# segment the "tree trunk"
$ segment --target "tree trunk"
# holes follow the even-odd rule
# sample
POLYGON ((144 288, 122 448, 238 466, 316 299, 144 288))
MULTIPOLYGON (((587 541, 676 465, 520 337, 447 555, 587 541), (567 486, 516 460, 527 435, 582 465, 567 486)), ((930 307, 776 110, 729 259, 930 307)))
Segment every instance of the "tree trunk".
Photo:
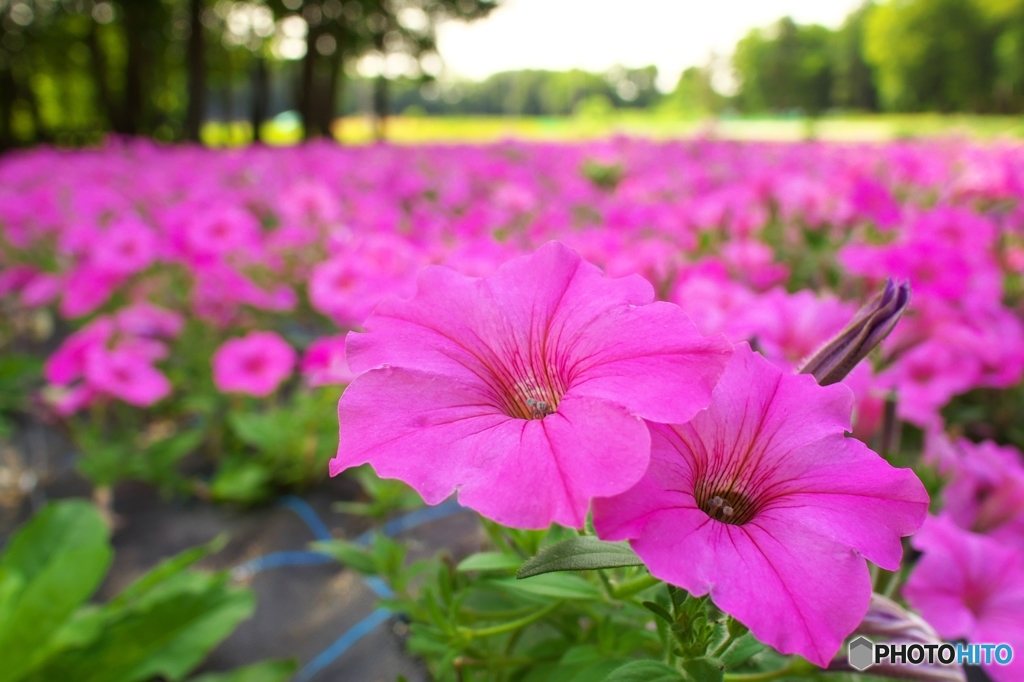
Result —
POLYGON ((9 68, 0 69, 0 152, 14 146, 12 125, 14 97, 14 86, 13 77, 9 68))
POLYGON ((338 114, 337 109, 337 101, 341 86, 341 82, 344 60, 342 46, 339 41, 337 48, 331 56, 330 68, 323 97, 319 107, 319 126, 323 135, 339 140, 334 133, 334 123, 338 114))
POLYGON ((269 106, 269 76, 265 60, 261 54, 255 54, 251 76, 251 101, 250 120, 253 132, 253 142, 262 143, 261 128, 262 124, 267 118, 269 106))
POLYGON ((106 55, 100 44, 98 35, 99 29, 99 24, 93 21, 86 39, 86 43, 90 53, 90 64, 98 102, 98 109, 105 113, 111 129, 119 134, 125 132, 122 117, 123 111, 119 108, 111 92, 106 55))
POLYGON ((315 46, 316 38, 320 36, 320 31, 310 27, 307 34, 307 50, 303 59, 300 89, 299 111, 303 126, 303 139, 309 140, 319 136, 321 132, 319 128, 316 111, 316 51, 315 46))
POLYGON ((125 81, 123 133, 129 135, 136 135, 144 128, 145 120, 143 89, 143 76, 145 57, 144 35, 145 17, 137 14, 146 11, 146 7, 136 7, 134 3, 121 3, 125 13, 124 24, 127 41, 127 57, 125 65, 125 81))
POLYGON ((386 124, 389 113, 390 106, 389 101, 389 88, 388 79, 381 73, 374 82, 373 99, 374 121, 374 133, 375 141, 382 142, 386 139, 386 124))
POLYGON ((206 109, 206 76, 204 32, 201 18, 203 7, 203 0, 189 0, 189 20, 190 32, 187 47, 187 57, 188 83, 187 87, 188 101, 185 122, 185 136, 189 141, 200 142, 202 124, 206 109))

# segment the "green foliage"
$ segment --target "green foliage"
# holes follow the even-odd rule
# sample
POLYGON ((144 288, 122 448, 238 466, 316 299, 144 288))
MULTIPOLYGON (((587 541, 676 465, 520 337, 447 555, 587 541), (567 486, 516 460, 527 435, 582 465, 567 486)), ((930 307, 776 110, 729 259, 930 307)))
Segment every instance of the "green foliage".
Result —
POLYGON ((83 502, 71 502, 49 507, 13 537, 0 562, 0 651, 4 651, 4 664, 0 669, 0 682, 20 680, 53 655, 55 646, 68 634, 59 632, 80 606, 92 595, 104 576, 112 558, 107 529, 92 506, 83 502))
POLYGON ((813 114, 819 113, 829 106, 833 75, 830 51, 831 32, 820 25, 801 26, 786 17, 767 29, 754 29, 737 44, 733 63, 742 86, 736 100, 743 111, 777 111, 800 110, 813 114))
POLYGON ((556 571, 579 571, 644 565, 639 557, 629 548, 628 544, 605 542, 593 537, 581 536, 568 539, 542 549, 538 554, 527 561, 517 572, 517 577, 521 579, 556 571))
POLYGON ((369 501, 346 501, 334 503, 332 508, 339 512, 369 517, 375 519, 382 519, 395 512, 411 510, 422 506, 423 502, 419 495, 403 482, 393 479, 379 478, 368 464, 349 471, 345 475, 356 479, 369 501))
MULTIPOLYGON (((224 544, 219 540, 206 546, 189 550, 160 564, 104 605, 86 604, 104 576, 112 558, 108 532, 98 511, 85 501, 68 501, 52 504, 16 533, 0 560, 0 648, 4 653, 4 664, 0 669, 0 682, 71 680, 82 682, 132 682, 153 679, 182 680, 254 610, 254 599, 251 591, 231 585, 228 572, 206 573, 190 570, 194 564, 224 544)), ((287 679, 292 664, 274 662, 232 673, 223 680, 270 682, 287 679)))
POLYGON ((227 424, 238 447, 233 449, 223 461, 211 484, 211 496, 216 500, 248 504, 266 501, 283 488, 299 487, 322 479, 327 471, 327 463, 336 451, 338 442, 336 407, 338 396, 336 390, 323 389, 316 391, 296 391, 282 404, 266 409, 245 409, 232 411, 227 416, 227 424))
MULTIPOLYGON (((186 429, 167 435, 158 433, 155 439, 145 432, 139 433, 132 429, 114 431, 105 425, 91 422, 74 429, 75 438, 82 452, 78 462, 79 470, 95 484, 109 486, 121 480, 132 479, 154 483, 167 492, 188 490, 189 486, 178 470, 178 465, 183 458, 198 448, 207 436, 206 432, 199 428, 186 429)), ((125 406, 118 406, 124 413, 132 409, 125 406)))
POLYGON ((987 20, 977 0, 895 0, 877 7, 868 18, 865 39, 865 56, 877 70, 880 98, 887 109, 899 111, 933 110, 944 111, 984 111, 990 109, 994 77, 994 55, 992 50, 997 30, 987 20))
POLYGON ((407 645, 410 652, 422 656, 434 678, 442 681, 587 682, 646 680, 692 682, 721 681, 726 672, 755 673, 782 668, 788 660, 756 641, 742 625, 724 615, 706 597, 694 598, 653 578, 624 544, 603 542, 554 525, 549 531, 519 531, 484 522, 491 546, 456 563, 445 553, 432 560, 410 562, 403 544, 380 535, 366 548, 342 540, 313 544, 316 550, 328 553, 353 570, 385 579, 395 594, 383 604, 408 618, 410 630, 407 645), (538 572, 522 580, 514 576, 521 566, 520 574, 538 572))
POLYGON ((0 358, 0 438, 9 436, 13 429, 11 419, 17 413, 27 409, 29 396, 38 383, 43 363, 39 359, 26 355, 14 353, 4 353, 0 358))

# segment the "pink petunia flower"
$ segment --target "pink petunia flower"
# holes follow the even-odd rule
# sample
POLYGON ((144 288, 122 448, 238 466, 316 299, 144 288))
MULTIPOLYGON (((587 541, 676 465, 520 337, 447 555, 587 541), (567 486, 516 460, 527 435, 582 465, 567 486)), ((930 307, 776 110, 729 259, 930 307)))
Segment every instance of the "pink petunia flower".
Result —
POLYGON ((86 383, 97 392, 111 396, 138 407, 148 407, 170 394, 172 385, 165 376, 151 365, 151 359, 131 348, 123 347, 108 350, 100 345, 89 349, 86 357, 85 374, 86 383))
POLYGON ((413 300, 385 300, 366 322, 367 333, 348 336, 348 361, 358 375, 339 402, 341 445, 331 464, 331 475, 369 461, 380 475, 407 481, 432 505, 458 490, 460 502, 505 525, 539 529, 553 522, 581 528, 591 497, 622 493, 641 477, 649 459, 650 437, 642 418, 683 422, 705 406, 732 349, 722 337, 702 337, 678 306, 654 300, 652 285, 638 276, 610 280, 561 243, 549 243, 532 255, 511 260, 488 278, 470 278, 443 267, 426 267, 413 300))
POLYGON ((1012 446, 1000 446, 990 441, 975 444, 965 439, 958 439, 948 456, 949 482, 942 494, 945 502, 944 512, 960 527, 988 535, 1008 545, 1014 545, 1024 552, 1024 461, 1019 450, 1012 446))
POLYGON ((302 358, 300 370, 310 386, 341 385, 346 385, 352 381, 355 376, 349 368, 345 355, 346 344, 344 335, 317 339, 311 344, 302 358))
POLYGON ((898 569, 902 553, 901 537, 913 533, 926 517, 928 498, 923 486, 910 470, 895 469, 861 443, 848 437, 853 398, 843 385, 820 387, 811 376, 784 373, 744 345, 739 345, 715 392, 710 406, 684 425, 650 424, 652 439, 651 463, 641 482, 623 495, 594 501, 594 523, 600 537, 607 540, 629 540, 652 574, 697 596, 709 594, 716 605, 748 626, 755 637, 784 653, 797 653, 824 667, 847 636, 856 628, 868 609, 871 586, 865 558, 887 569, 898 569))
POLYGON ((143 270, 155 260, 158 246, 156 237, 151 229, 139 220, 134 218, 123 218, 110 226, 91 246, 92 265, 98 270, 115 275, 129 275, 143 270))
POLYGON ((1024 658, 1019 655, 1024 649, 1024 554, 993 539, 963 530, 945 517, 931 517, 911 543, 924 554, 903 589, 907 601, 946 639, 965 639, 973 643, 1009 643, 1017 654, 1009 665, 987 665, 984 670, 996 682, 1018 682, 1024 678, 1024 658))
POLYGON ((212 360, 214 381, 218 389, 224 392, 236 392, 262 397, 273 393, 292 373, 296 360, 296 354, 293 348, 276 333, 254 331, 243 337, 226 341, 214 354, 212 360))

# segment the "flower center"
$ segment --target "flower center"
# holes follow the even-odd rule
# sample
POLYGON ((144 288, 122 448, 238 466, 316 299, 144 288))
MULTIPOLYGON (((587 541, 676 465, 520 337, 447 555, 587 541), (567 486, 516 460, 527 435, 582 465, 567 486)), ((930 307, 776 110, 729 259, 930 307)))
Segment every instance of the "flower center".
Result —
POLYGON ((510 417, 531 420, 541 419, 556 412, 560 400, 564 392, 535 381, 518 381, 508 393, 504 402, 504 410, 510 417))
POLYGON ((702 483, 696 489, 696 499, 699 506, 711 519, 734 525, 742 525, 750 521, 757 514, 758 506, 754 500, 743 493, 732 489, 718 490, 710 490, 702 483))
POLYGON ((258 374, 262 372, 266 365, 266 358, 260 355, 253 355, 244 359, 243 364, 243 371, 249 374, 258 374))

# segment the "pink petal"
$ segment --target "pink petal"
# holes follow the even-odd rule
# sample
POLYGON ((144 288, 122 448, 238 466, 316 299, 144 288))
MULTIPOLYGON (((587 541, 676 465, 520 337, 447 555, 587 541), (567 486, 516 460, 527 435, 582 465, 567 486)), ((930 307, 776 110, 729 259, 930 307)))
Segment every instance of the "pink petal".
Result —
POLYGON ((838 651, 843 639, 856 628, 868 607, 872 588, 864 560, 856 552, 826 537, 799 526, 787 526, 776 519, 761 518, 740 527, 714 521, 698 510, 665 510, 652 516, 643 535, 631 543, 655 576, 686 589, 696 597, 708 593, 715 604, 749 627, 755 637, 784 653, 797 653, 824 667, 838 651))
POLYGON ((525 528, 544 528, 552 522, 581 528, 590 497, 624 491, 641 477, 649 450, 649 435, 643 422, 620 407, 585 398, 566 397, 557 412, 542 419, 524 420, 510 418, 488 404, 479 384, 408 369, 390 367, 363 373, 349 386, 339 404, 339 420, 343 426, 338 454, 331 462, 332 476, 349 467, 369 462, 381 476, 408 481, 431 505, 441 501, 457 489, 462 503, 503 524, 525 528))

